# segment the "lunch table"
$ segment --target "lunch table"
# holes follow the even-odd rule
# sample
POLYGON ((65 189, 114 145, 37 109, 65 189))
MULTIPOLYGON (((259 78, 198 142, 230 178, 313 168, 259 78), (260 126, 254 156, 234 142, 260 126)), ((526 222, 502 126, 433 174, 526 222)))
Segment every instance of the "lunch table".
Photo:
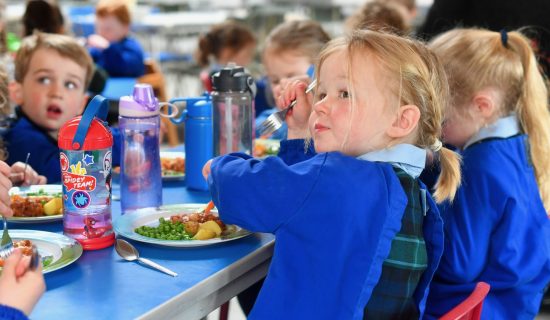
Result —
MULTIPOLYGON (((141 256, 149 259, 178 273, 176 278, 137 263, 125 261, 118 256, 113 246, 101 250, 85 251, 79 259, 61 269, 45 274, 47 290, 42 297, 30 317, 36 319, 165 319, 200 319, 240 292, 266 275, 273 251, 274 236, 267 234, 253 234, 242 238, 214 245, 186 248, 161 246, 129 240, 139 251, 141 256)), ((187 190, 183 181, 163 181, 163 204, 198 203, 206 203, 211 199, 208 192, 187 190)), ((63 229, 62 220, 48 223, 10 223, 10 229, 28 229, 62 233, 63 229)), ((112 201, 113 221, 121 215, 120 201, 112 201)), ((113 184, 113 196, 119 194, 119 187, 113 184)))

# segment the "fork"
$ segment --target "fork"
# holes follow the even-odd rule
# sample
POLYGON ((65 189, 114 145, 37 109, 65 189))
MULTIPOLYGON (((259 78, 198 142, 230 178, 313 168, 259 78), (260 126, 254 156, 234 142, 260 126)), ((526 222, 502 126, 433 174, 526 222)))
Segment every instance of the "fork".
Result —
MULTIPOLYGON (((261 136, 269 135, 280 128, 285 120, 288 112, 291 109, 296 105, 297 101, 293 100, 285 109, 275 112, 268 117, 267 119, 262 122, 259 129, 261 136)), ((309 93, 315 88, 316 84, 316 80, 313 80, 308 86, 305 91, 305 93, 309 93)))
POLYGON ((12 253, 13 249, 13 242, 8 232, 7 223, 7 219, 3 216, 2 215, 4 227, 2 238, 0 242, 0 258, 4 259, 4 260, 12 253))
MULTIPOLYGON (((2 215, 4 227, 2 238, 0 242, 0 259, 5 260, 13 253, 14 249, 13 242, 8 232, 7 223, 7 219, 2 215)), ((36 245, 32 244, 32 252, 29 267, 31 270, 35 270, 38 266, 41 261, 41 257, 37 249, 36 245)))

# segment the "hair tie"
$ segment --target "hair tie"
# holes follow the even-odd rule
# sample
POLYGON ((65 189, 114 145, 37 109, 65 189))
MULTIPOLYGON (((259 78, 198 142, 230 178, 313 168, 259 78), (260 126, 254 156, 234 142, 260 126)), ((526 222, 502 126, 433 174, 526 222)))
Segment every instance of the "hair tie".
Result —
POLYGON ((442 142, 438 139, 436 139, 436 140, 432 145, 430 148, 431 150, 435 152, 439 152, 442 148, 443 146, 442 142))
POLYGON ((505 29, 501 29, 500 33, 501 35, 501 41, 504 47, 507 48, 508 46, 508 35, 506 30, 505 29))

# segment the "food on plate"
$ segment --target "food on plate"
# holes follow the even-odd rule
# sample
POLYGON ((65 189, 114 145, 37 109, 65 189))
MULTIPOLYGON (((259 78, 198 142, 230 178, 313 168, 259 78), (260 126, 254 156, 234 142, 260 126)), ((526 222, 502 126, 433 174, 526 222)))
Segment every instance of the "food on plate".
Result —
POLYGON ((183 175, 185 172, 185 159, 182 157, 161 157, 161 161, 162 175, 165 176, 183 175))
POLYGON ((280 144, 279 142, 275 140, 261 139, 255 139, 254 144, 254 148, 253 152, 254 156, 259 158, 278 154, 280 148, 280 144))
POLYGON ((37 192, 11 195, 11 207, 14 213, 14 217, 37 217, 49 215, 56 215, 63 213, 62 193, 51 193, 45 192, 42 188, 37 192))
POLYGON ((183 213, 185 214, 172 215, 169 219, 159 218, 159 224, 157 227, 143 226, 138 227, 134 231, 143 236, 165 240, 207 240, 221 236, 235 230, 233 226, 227 226, 220 220, 218 216, 211 213, 183 213))
MULTIPOLYGON (((22 251, 23 255, 29 256, 30 257, 32 255, 33 251, 33 244, 31 240, 25 239, 23 240, 15 241, 13 242, 14 248, 18 248, 22 251)), ((53 260, 53 256, 45 256, 47 257, 42 257, 42 263, 44 267, 48 266, 53 260)), ((0 258, 0 267, 3 267, 4 261, 4 260, 0 258)))

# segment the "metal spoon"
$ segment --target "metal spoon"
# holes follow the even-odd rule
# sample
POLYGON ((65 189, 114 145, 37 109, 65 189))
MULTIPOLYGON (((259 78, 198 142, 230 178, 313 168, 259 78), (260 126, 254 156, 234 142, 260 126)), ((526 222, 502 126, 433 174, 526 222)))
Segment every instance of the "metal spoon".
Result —
POLYGON ((116 242, 115 249, 119 255, 125 260, 130 261, 137 261, 142 263, 148 266, 156 269, 174 277, 176 277, 178 274, 148 259, 139 257, 139 253, 135 247, 131 244, 125 240, 121 239, 117 239, 116 242))

